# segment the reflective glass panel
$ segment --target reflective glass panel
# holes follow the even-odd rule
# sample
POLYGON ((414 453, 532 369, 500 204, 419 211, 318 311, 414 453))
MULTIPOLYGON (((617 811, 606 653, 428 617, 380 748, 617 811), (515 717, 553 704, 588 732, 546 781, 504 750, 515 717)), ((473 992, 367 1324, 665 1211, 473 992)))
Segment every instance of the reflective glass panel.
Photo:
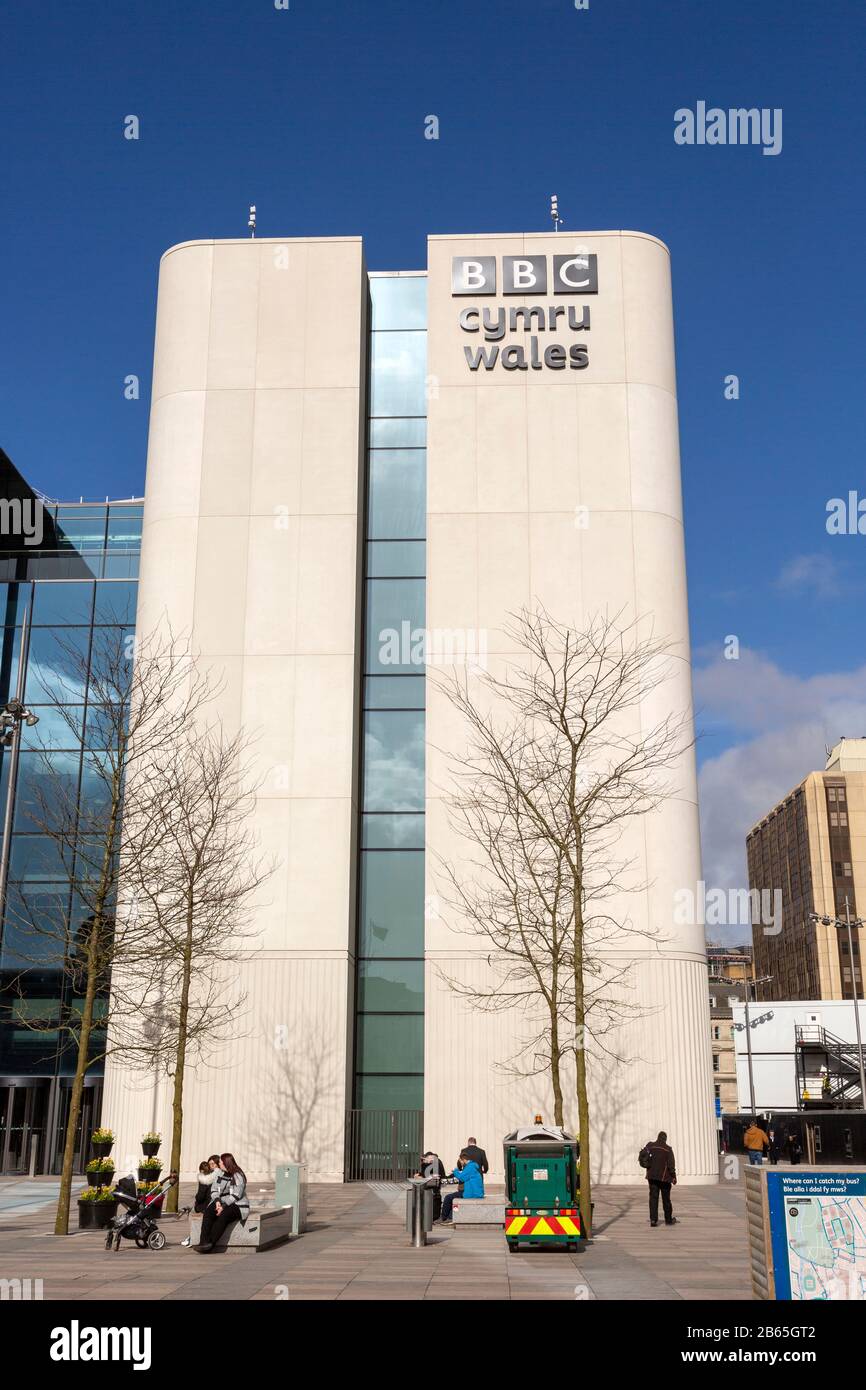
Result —
POLYGON ((367 573, 369 577, 425 577, 426 542, 422 541, 413 541, 380 541, 367 543, 367 573))
POLYGON ((78 551, 86 550, 103 549, 105 545, 106 519, 106 506, 95 508, 82 507, 74 508, 59 508, 57 513, 58 539, 61 548, 70 547, 78 551))
POLYGON ((424 1016, 417 1014, 392 1015, 361 1014, 358 1023, 358 1070, 362 1072, 422 1072, 424 1061, 424 1016))
POLYGON ((77 810, 80 752, 76 751, 46 753, 27 751, 21 753, 16 787, 14 828, 16 832, 34 832, 63 830, 68 836, 74 833, 77 810))
POLYGON ((365 714, 364 774, 364 791, 363 810, 368 811, 424 811, 424 711, 372 711, 365 714))
POLYGON ((362 821, 362 848, 380 849, 425 848, 424 814, 385 814, 366 814, 362 821))
POLYGON ((134 623, 136 610, 138 585, 135 581, 108 581, 96 584, 96 598, 94 622, 98 624, 128 625, 134 623))
POLYGON ((424 948, 424 852, 408 851, 363 851, 361 871, 361 932, 360 955, 365 957, 394 956, 421 956, 424 948))
POLYGON ((22 729, 22 749, 73 749, 81 742, 84 713, 84 706, 68 705, 59 706, 47 705, 32 705, 32 711, 38 718, 38 723, 30 728, 25 724, 22 729))
POLYGON ((423 1108, 423 1099, 424 1089, 423 1076, 363 1076, 358 1076, 356 1096, 358 1107, 365 1110, 394 1109, 399 1110, 404 1109, 419 1110, 423 1108))
POLYGON ((47 966, 54 969, 62 968, 65 952, 70 894, 68 881, 55 884, 10 884, 3 943, 2 964, 5 969, 30 966, 47 966))
POLYGON ((82 703, 86 692, 86 673, 91 634, 87 627, 54 629, 34 628, 31 635, 27 673, 25 698, 28 703, 82 703))
POLYGON ((369 277, 372 311, 371 330, 412 330, 425 329, 427 325, 427 276, 373 276, 369 277))
POLYGON ((139 506, 115 506, 109 506, 108 529, 108 548, 126 550, 140 548, 142 532, 143 508, 139 506))
POLYGON ((426 531, 426 451, 413 449, 372 449, 369 453, 369 496, 368 535, 370 539, 423 539, 426 531))
POLYGON ((426 418, 389 418, 369 419, 369 446, 370 450, 382 448, 424 448, 426 444, 426 435, 427 425, 426 418))
POLYGON ((419 675, 424 669, 424 651, 425 581, 421 579, 381 579, 369 581, 367 587, 366 644, 366 669, 368 673, 390 674, 402 671, 419 675))
POLYGON ((49 881, 56 881, 66 876, 69 855, 66 851, 66 863, 59 843, 45 835, 15 834, 12 841, 10 877, 14 880, 49 881))
POLYGON ((427 336, 422 332, 374 333, 371 337, 371 395, 370 414, 393 416, 422 415, 426 414, 426 386, 427 336))
POLYGON ((375 709, 423 709, 425 705, 426 677, 408 675, 406 676, 375 676, 365 678, 364 708, 375 709))
POLYGON ((382 960, 361 962, 359 969, 359 1011, 366 1011, 402 1013, 422 1012, 424 1007, 424 961, 406 961, 382 960))
POLYGON ((90 625, 93 611, 94 585, 91 581, 77 582, 38 582, 35 587, 33 618, 34 626, 90 625))

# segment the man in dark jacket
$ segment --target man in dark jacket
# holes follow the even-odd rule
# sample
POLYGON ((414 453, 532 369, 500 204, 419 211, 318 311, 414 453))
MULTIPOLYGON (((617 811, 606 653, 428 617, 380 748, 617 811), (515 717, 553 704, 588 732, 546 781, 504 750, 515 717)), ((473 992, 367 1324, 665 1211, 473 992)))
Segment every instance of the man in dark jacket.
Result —
POLYGON ((477 1163, 482 1175, 486 1175, 489 1170, 489 1166, 486 1152, 478 1146, 476 1138, 470 1137, 466 1147, 462 1152, 465 1157, 477 1163))
POLYGON ((666 1226, 676 1224, 677 1219, 673 1215, 671 1199, 671 1186, 677 1183, 674 1152, 668 1144, 666 1132, 660 1131, 655 1142, 649 1142, 641 1152, 639 1161, 644 1168, 649 1187, 649 1202, 650 1224, 654 1227, 658 1225, 658 1214, 659 1196, 661 1196, 666 1226))

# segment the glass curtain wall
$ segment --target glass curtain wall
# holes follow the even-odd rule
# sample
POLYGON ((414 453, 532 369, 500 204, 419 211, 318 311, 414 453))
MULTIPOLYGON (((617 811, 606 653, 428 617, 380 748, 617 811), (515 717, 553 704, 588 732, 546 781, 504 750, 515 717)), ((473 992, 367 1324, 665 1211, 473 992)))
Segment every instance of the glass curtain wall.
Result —
MULTIPOLYGON (((92 752, 101 753, 107 722, 99 707, 90 705, 90 674, 94 642, 126 643, 134 632, 142 517, 140 502, 46 507, 45 538, 40 549, 0 551, 0 704, 16 694, 23 615, 31 605, 32 622, 25 676, 25 702, 38 717, 38 724, 22 729, 18 774, 13 789, 14 813, 6 909, 0 935, 0 1163, 9 1172, 27 1168, 30 1140, 37 1135, 40 1172, 56 1169, 56 1142, 64 1121, 65 1090, 75 1062, 62 1034, 48 1026, 70 1003, 71 978, 57 954, 51 931, 73 930, 87 912, 75 893, 75 866, 46 832, 50 790, 61 782, 78 812, 93 827, 103 783, 92 771, 92 752), (28 1020, 39 1020, 38 1032, 28 1025, 28 1020)), ((104 1067, 97 1061, 88 1080, 95 1089, 85 1107, 87 1132, 98 1116, 99 1079, 104 1067)), ((8 795, 9 753, 0 750, 0 816, 8 795)))
POLYGON ((354 1106, 362 1111, 423 1109, 424 1006, 424 669, 426 486, 426 276, 370 276, 371 311, 370 380, 367 452, 362 791, 354 1106))

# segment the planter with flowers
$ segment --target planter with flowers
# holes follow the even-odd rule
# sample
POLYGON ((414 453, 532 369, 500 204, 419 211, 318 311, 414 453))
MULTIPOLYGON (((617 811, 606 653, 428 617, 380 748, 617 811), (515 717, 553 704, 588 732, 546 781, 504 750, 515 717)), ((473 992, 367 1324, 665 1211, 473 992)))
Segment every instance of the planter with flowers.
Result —
POLYGON ((105 1229, 113 1219, 116 1213, 118 1202, 113 1192, 103 1187, 89 1187, 79 1195, 78 1202, 79 1229, 86 1229, 90 1228, 105 1229))
POLYGON ((141 1145, 144 1155, 149 1158, 155 1157, 159 1150, 161 1143, 161 1134, 153 1132, 149 1132, 142 1137, 141 1145))
POLYGON ((139 1163, 138 1170, 138 1177, 140 1182, 153 1184, 158 1180, 162 1169, 161 1161, 155 1157, 146 1157, 139 1163))
POLYGON ((110 1186, 113 1182, 115 1171, 114 1161, 110 1158, 93 1158, 86 1166, 86 1175, 91 1186, 96 1188, 110 1186))
POLYGON ((104 1128, 98 1128, 93 1133, 91 1137, 91 1147, 95 1156, 99 1158, 104 1158, 109 1154, 113 1145, 115 1137, 114 1133, 110 1129, 104 1128))

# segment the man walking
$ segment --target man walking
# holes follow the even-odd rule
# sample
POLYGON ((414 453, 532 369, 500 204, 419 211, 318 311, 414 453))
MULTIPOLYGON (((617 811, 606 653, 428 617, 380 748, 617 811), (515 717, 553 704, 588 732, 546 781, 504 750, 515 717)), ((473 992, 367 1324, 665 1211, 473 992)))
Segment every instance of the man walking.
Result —
POLYGON ((677 1223, 677 1219, 673 1214, 671 1198, 671 1187, 677 1183, 674 1152, 668 1144, 666 1132, 660 1131, 656 1141, 646 1144, 639 1155, 639 1162, 646 1172, 649 1191, 649 1207, 650 1225, 655 1228, 658 1224, 659 1197, 661 1197, 665 1224, 670 1226, 677 1223))
POLYGON ((757 1121, 753 1118, 744 1136, 744 1145, 749 1157, 750 1165, 762 1166, 764 1150, 770 1148, 770 1142, 767 1133, 757 1125, 757 1121))

